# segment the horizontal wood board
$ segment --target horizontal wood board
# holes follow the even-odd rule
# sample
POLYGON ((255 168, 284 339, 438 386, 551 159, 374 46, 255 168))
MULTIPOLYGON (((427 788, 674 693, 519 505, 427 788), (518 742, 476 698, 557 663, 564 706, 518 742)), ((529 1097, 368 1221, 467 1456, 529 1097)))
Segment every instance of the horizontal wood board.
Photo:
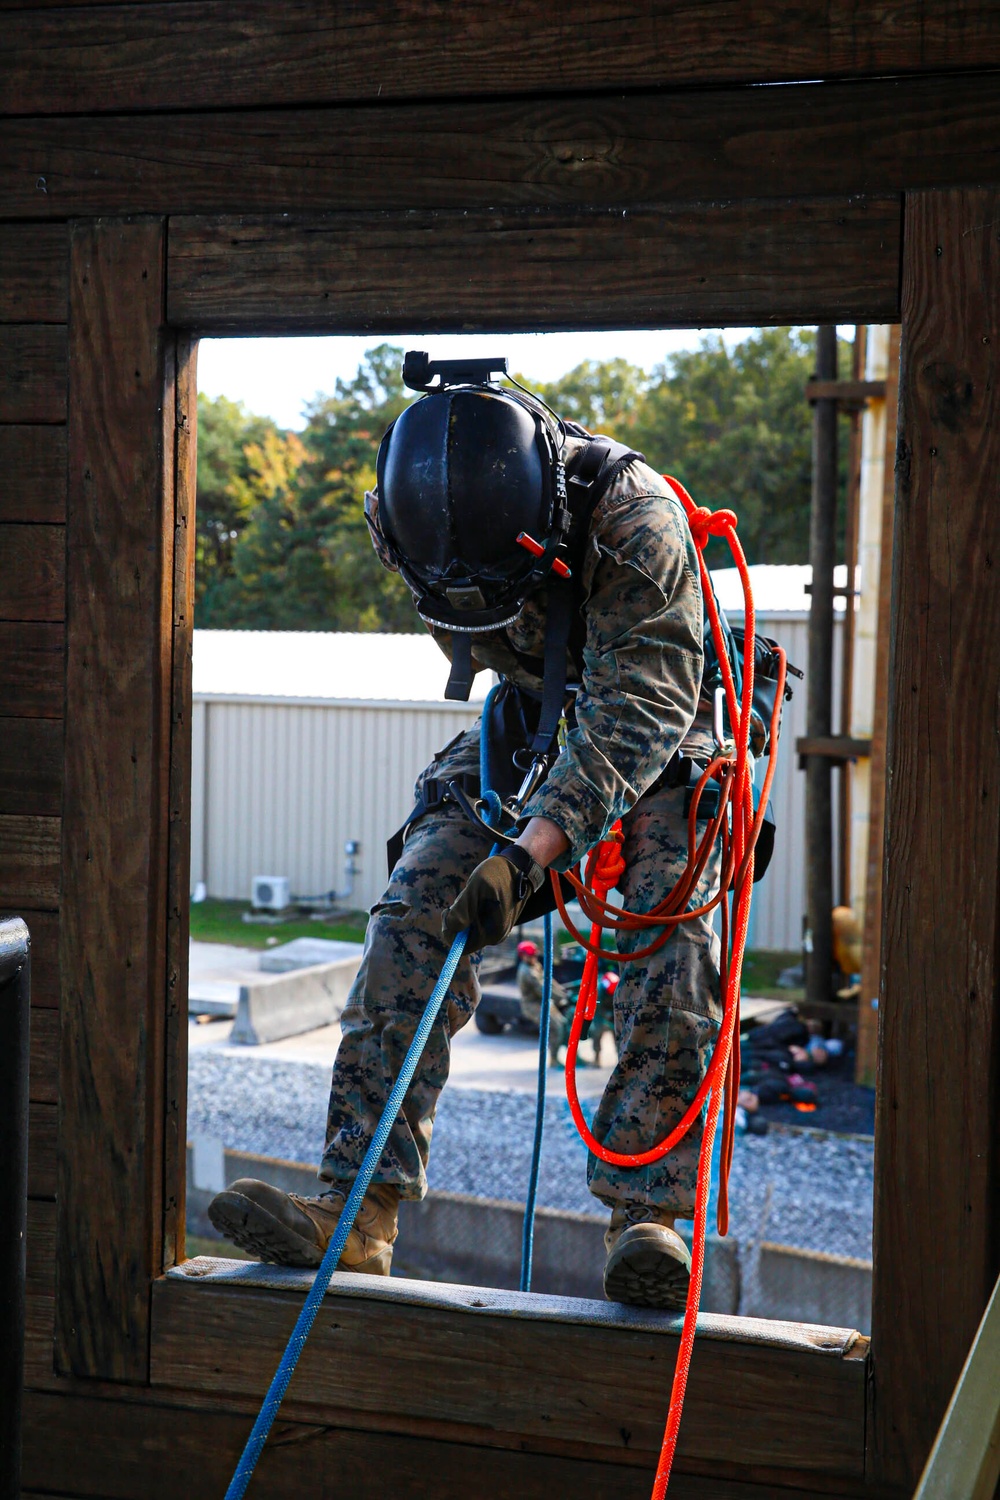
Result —
POLYGON ((0 324, 0 423, 64 423, 66 415, 66 331, 64 326, 28 323, 24 324, 0 324))
POLYGON ((0 905, 19 914, 22 907, 53 907, 58 904, 60 885, 60 819, 56 817, 15 814, 0 814, 0 905))
POLYGON ((0 427, 0 474, 4 477, 0 492, 0 523, 23 522, 61 523, 65 521, 66 478, 66 439, 64 426, 10 425, 0 427))
POLYGON ((54 1199, 56 1191, 57 1122, 58 1108, 55 1103, 36 1102, 29 1104, 29 1153, 28 1194, 31 1199, 54 1199))
POLYGON ((57 719, 62 717, 65 679, 65 653, 63 625, 53 623, 12 622, 0 620, 0 706, 23 717, 57 719))
POLYGON ((1000 15, 990 0, 898 0, 889 7, 876 0, 833 0, 819 9, 805 0, 772 5, 762 0, 659 0, 623 9, 611 0, 579 0, 569 24, 558 8, 539 6, 536 0, 508 0, 501 14, 472 0, 453 0, 447 5, 403 6, 392 0, 330 4, 322 0, 244 0, 237 10, 226 0, 176 0, 172 3, 82 6, 9 12, 0 47, 0 114, 68 114, 273 104, 282 106, 398 98, 574 92, 600 86, 614 90, 732 80, 756 83, 1000 66, 1000 15))
MULTIPOLYGON (((560 1456, 508 1451, 443 1441, 439 1437, 360 1432, 343 1423, 311 1424, 279 1417, 252 1479, 254 1500, 285 1500, 292 1494, 319 1500, 338 1495, 370 1500, 466 1500, 473 1495, 538 1500, 648 1500, 652 1469, 560 1456)), ((92 1500, 218 1500, 229 1480, 249 1430, 250 1414, 228 1410, 211 1411, 145 1400, 125 1402, 33 1392, 26 1397, 25 1479, 30 1497, 67 1492, 92 1500), (58 1445, 50 1439, 56 1430, 62 1435, 58 1445)), ((859 1493, 858 1489, 789 1488, 770 1482, 765 1486, 680 1473, 671 1480, 671 1500, 834 1500, 859 1493)))
MULTIPOLYGON (((0 323, 65 323, 67 314, 67 233, 64 225, 38 224, 39 225, 0 226, 0 323)), ((0 217, 6 217, 6 206, 0 196, 0 217)))
POLYGON ((649 90, 627 99, 600 94, 585 98, 389 105, 133 116, 0 120, 0 216, 37 218, 120 213, 268 212, 440 208, 513 208, 556 205, 597 206, 863 193, 875 195, 960 182, 1000 180, 1000 74, 672 93, 649 90))
MULTIPOLYGON (((455 1423, 602 1450, 656 1453, 659 1447, 677 1340, 669 1336, 335 1297, 324 1303, 290 1388, 289 1401, 455 1423)), ((856 1475, 862 1466, 864 1362, 707 1340, 698 1346, 692 1368, 680 1452, 688 1457, 856 1475)), ((151 1383, 242 1396, 263 1394, 296 1316, 300 1298, 279 1293, 189 1285, 168 1278, 154 1286, 151 1383)))
POLYGON ((56 1105, 59 1101, 59 1017, 57 1009, 32 1005, 31 1010, 29 1096, 33 1103, 56 1105))
POLYGON ((34 525, 0 523, 0 556, 4 559, 0 572, 0 622, 61 622, 65 615, 65 528, 61 525, 38 524, 34 525))
POLYGON ((3 711, 17 708, 14 704, 0 703, 0 813, 32 813, 59 816, 61 808, 63 741, 61 720, 34 717, 17 718, 6 716, 3 711))
POLYGON ((434 213, 170 219, 167 314, 174 324, 202 333, 284 331, 376 332, 692 326, 862 319, 891 320, 898 315, 899 199, 804 200, 789 204, 706 205, 688 212, 651 209, 605 212, 434 213))
POLYGON ((874 1234, 872 1469, 874 1476, 911 1486, 918 1477, 1000 1267, 1000 1156, 996 1126, 1000 1103, 1000 741, 996 731, 1000 695, 1000 592, 995 577, 1000 544, 1000 189, 912 196, 907 207, 894 551, 880 1016, 880 1064, 876 1134, 876 1180, 892 1188, 875 1193, 874 1234))

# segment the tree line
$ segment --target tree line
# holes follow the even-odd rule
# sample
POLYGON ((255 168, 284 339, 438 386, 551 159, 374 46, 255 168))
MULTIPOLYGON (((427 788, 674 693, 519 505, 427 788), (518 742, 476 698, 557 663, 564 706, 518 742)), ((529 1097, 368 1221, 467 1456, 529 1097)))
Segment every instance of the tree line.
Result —
MULTIPOLYGON (((196 624, 202 628, 365 631, 414 631, 420 626, 400 577, 383 572, 371 548, 363 515, 363 493, 375 483, 375 460, 382 432, 414 396, 401 385, 402 348, 383 343, 367 351, 357 373, 308 405, 303 432, 287 431, 224 397, 199 396, 196 599, 196 624)), ((717 335, 704 336, 695 350, 676 353, 648 372, 623 359, 585 361, 556 381, 541 384, 519 376, 560 414, 630 444, 654 466, 679 477, 699 503, 736 510, 744 548, 751 563, 807 562, 811 473, 811 416, 803 388, 815 365, 812 330, 779 328, 756 330, 731 348, 717 335)), ((726 567, 729 555, 720 550, 709 562, 726 567)))

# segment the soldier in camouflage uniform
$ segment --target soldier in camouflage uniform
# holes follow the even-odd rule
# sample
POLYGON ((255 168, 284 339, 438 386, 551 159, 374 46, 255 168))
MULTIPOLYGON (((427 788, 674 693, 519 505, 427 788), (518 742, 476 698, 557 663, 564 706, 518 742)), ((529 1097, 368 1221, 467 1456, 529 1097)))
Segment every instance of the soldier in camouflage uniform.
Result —
MULTIPOLYGON (((519 840, 537 865, 564 869, 576 863, 621 818, 627 871, 621 887, 627 907, 644 911, 664 900, 688 861, 684 788, 662 785, 664 768, 678 750, 704 765, 712 754, 710 704, 702 699, 703 605, 696 552, 682 507, 660 475, 636 458, 619 472, 590 517, 578 580, 585 634, 569 675, 580 683, 561 748, 545 780, 524 809, 519 840)), ((507 864, 500 855, 488 860, 489 838, 452 802, 444 802, 413 821, 383 897, 372 910, 361 967, 342 1018, 343 1036, 332 1074, 327 1139, 320 1175, 330 1187, 326 1196, 296 1200, 262 1184, 240 1183, 217 1199, 213 1219, 231 1237, 268 1258, 317 1265, 372 1136, 455 931, 473 922, 472 948, 486 940, 475 931, 486 872, 507 864)), ((652 957, 625 967, 613 1001, 618 1060, 593 1121, 597 1138, 619 1153, 648 1150, 680 1119, 702 1079, 721 1020, 718 942, 709 919, 684 922, 652 957)), ((616 1169, 590 1156, 589 1189, 612 1210, 605 1284, 609 1297, 664 1306, 682 1305, 689 1272, 688 1251, 673 1229, 674 1218, 692 1218, 701 1123, 698 1119, 677 1150, 642 1169, 616 1169)), ((388 1271, 398 1198, 422 1198, 437 1101, 448 1077, 451 1039, 472 1018, 479 996, 476 957, 468 952, 461 959, 341 1264, 346 1269, 388 1271)), ((543 655, 546 598, 541 590, 526 599, 512 623, 473 636, 475 663, 538 695, 544 684, 531 669, 543 655)), ((479 726, 453 739, 417 781, 442 781, 479 771, 479 726)), ((711 860, 692 904, 701 905, 718 886, 718 858, 711 860)), ((561 435, 564 463, 588 440, 578 429, 561 435)), ((369 497, 369 518, 377 548, 384 532, 375 495, 369 497)), ((618 934, 622 951, 647 946, 648 933, 618 934)), ((450 633, 435 627, 434 635, 448 656, 454 644, 450 633)))
MULTIPOLYGON (((516 972, 516 982, 519 994, 521 1019, 529 1026, 540 1031, 544 993, 544 969, 541 955, 534 941, 526 940, 517 946, 518 962, 516 972)), ((561 984, 554 977, 551 984, 549 1008, 548 1047, 551 1066, 557 1066, 559 1049, 564 1040, 564 1018, 571 1009, 569 997, 561 984)))

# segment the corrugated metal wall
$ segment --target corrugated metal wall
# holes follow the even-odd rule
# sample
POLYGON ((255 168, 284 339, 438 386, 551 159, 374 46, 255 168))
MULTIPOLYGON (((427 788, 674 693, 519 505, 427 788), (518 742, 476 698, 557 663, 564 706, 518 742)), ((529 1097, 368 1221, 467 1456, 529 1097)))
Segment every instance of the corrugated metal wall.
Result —
POLYGON ((460 709, 404 705, 309 704, 212 698, 195 701, 192 806, 192 887, 202 879, 212 896, 247 900, 254 874, 289 875, 294 893, 306 895, 344 888, 344 842, 360 839, 359 874, 351 904, 361 909, 375 903, 385 886, 385 843, 411 810, 413 780, 437 750, 478 718, 478 705, 460 709))
MULTIPOLYGON (((314 703, 207 698, 194 701, 191 887, 203 879, 211 896, 248 900, 254 874, 288 875, 295 893, 305 895, 343 888, 344 844, 349 838, 361 841, 360 870, 351 905, 368 908, 382 893, 385 875, 385 843, 411 809, 413 780, 437 749, 477 719, 478 706, 462 709, 449 706, 314 703)), ((804 843, 804 777, 798 773, 794 739, 805 734, 805 686, 797 681, 783 720, 783 750, 772 797, 778 828, 775 856, 767 876, 756 888, 750 939, 754 947, 795 950, 800 946, 805 884, 804 843)), ((758 617, 759 632, 779 638, 794 663, 803 667, 807 658, 807 622, 803 615, 758 617)))

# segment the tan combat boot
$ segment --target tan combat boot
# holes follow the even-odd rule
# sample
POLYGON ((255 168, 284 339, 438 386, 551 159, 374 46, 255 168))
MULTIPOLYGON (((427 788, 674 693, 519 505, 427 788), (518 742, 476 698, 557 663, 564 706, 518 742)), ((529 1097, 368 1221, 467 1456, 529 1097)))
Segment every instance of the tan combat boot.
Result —
MULTIPOLYGON (((346 1191, 332 1187, 315 1197, 304 1198, 252 1179, 239 1179, 213 1199, 207 1212, 213 1225, 227 1238, 264 1261, 286 1266, 316 1268, 334 1232, 346 1200, 346 1191)), ((341 1257, 338 1270, 390 1275, 392 1247, 397 1235, 398 1187, 378 1183, 368 1189, 341 1257)))
POLYGON ((675 1216, 672 1212, 641 1205, 623 1205, 614 1209, 610 1226, 605 1235, 607 1256, 604 1274, 604 1290, 608 1300, 640 1306, 676 1310, 684 1309, 690 1277, 691 1257, 685 1242, 673 1227, 675 1216))

